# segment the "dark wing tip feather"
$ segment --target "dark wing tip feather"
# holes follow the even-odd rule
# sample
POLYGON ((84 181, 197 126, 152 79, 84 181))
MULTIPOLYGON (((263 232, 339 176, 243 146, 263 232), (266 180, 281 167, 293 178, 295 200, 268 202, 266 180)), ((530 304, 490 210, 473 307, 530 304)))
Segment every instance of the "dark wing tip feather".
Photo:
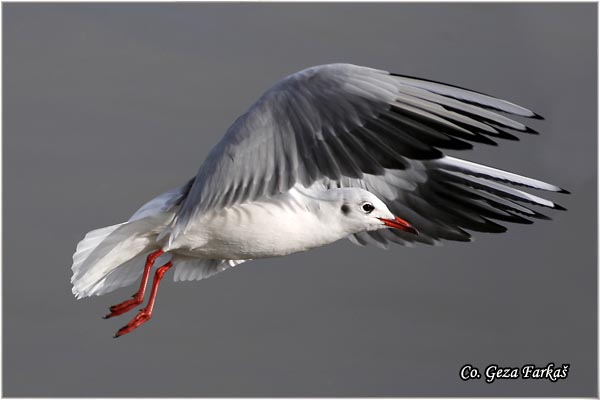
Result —
POLYGON ((562 211, 566 211, 567 209, 564 207, 558 204, 554 203, 553 207, 551 208, 562 211))
MULTIPOLYGON (((495 124, 491 123, 487 124, 491 126, 498 132, 494 133, 486 132, 482 130, 477 130, 478 133, 491 137, 501 139, 513 141, 520 141, 520 138, 507 132, 507 131, 502 128, 499 127, 495 124)), ((512 128, 507 128, 510 129, 512 128)))
POLYGON ((451 239, 452 241, 461 242, 472 242, 473 240, 473 239, 472 235, 468 234, 465 236, 458 236, 451 239))
POLYGON ((565 189, 561 188, 560 189, 558 192, 558 193, 567 194, 571 194, 571 192, 565 189))
POLYGON ((474 227, 468 228, 475 231, 478 231, 492 233, 503 233, 505 232, 509 229, 503 225, 497 223, 488 218, 482 217, 482 219, 486 222, 480 227, 474 227))
POLYGON ((524 132, 531 134, 533 134, 538 135, 539 133, 539 132, 535 130, 528 126, 526 126, 524 132))
POLYGON ((499 132, 493 137, 496 137, 507 140, 514 141, 520 141, 520 138, 507 132, 504 130, 496 126, 493 127, 499 132))
POLYGON ((534 115, 528 118, 539 120, 545 120, 545 118, 539 114, 535 113, 534 114, 534 115))

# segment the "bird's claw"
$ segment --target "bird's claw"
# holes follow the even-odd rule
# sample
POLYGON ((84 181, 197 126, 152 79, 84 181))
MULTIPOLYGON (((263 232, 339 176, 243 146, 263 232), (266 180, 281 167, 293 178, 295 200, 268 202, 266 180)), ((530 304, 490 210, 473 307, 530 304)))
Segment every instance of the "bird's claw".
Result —
POLYGON ((137 328, 141 325, 146 322, 151 318, 151 314, 146 311, 143 308, 129 323, 118 330, 115 334, 114 338, 122 336, 132 331, 137 328))
POLYGON ((143 299, 135 298, 125 301, 116 305, 111 306, 109 309, 111 312, 103 317, 104 319, 108 319, 122 314, 129 311, 142 303, 143 299))

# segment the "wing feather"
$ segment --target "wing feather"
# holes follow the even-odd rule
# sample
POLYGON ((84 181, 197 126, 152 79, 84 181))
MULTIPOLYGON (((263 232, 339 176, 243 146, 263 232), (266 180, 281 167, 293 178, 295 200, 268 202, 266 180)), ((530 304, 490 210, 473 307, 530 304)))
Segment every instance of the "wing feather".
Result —
POLYGON ((513 103, 459 87, 348 64, 332 64, 309 68, 287 77, 263 94, 246 113, 236 120, 202 165, 173 221, 171 238, 185 231, 189 223, 200 213, 283 193, 299 183, 306 187, 321 181, 337 185, 362 187, 387 200, 391 209, 416 224, 422 233, 418 238, 399 230, 357 235, 353 241, 362 244, 410 243, 415 240, 434 245, 441 239, 470 240, 466 229, 499 232, 506 228, 492 220, 528 223, 530 218, 546 218, 521 203, 562 208, 554 203, 509 186, 517 185, 552 191, 562 191, 558 187, 539 181, 461 160, 444 156, 443 149, 463 150, 472 148, 474 142, 496 145, 495 139, 519 140, 506 130, 533 133, 533 129, 498 112, 525 117, 540 118, 537 114, 513 103))

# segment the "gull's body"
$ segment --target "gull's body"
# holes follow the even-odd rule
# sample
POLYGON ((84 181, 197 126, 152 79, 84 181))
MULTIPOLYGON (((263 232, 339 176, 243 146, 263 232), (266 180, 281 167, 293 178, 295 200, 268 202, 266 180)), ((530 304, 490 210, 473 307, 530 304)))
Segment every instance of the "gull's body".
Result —
POLYGON ((270 198, 232 206, 225 209, 209 212, 202 216, 187 230, 185 235, 180 235, 169 244, 165 242, 165 250, 172 250, 174 254, 213 259, 252 259, 282 256, 329 244, 348 236, 349 232, 340 221, 337 203, 329 199, 332 193, 326 190, 309 190, 293 187, 290 191, 270 198))
POLYGON ((443 240, 469 241, 471 237, 467 231, 502 232, 506 229, 493 220, 520 223, 547 217, 532 209, 530 205, 561 209, 555 203, 513 187, 514 185, 564 193, 559 187, 544 182, 444 155, 442 149, 464 150, 472 147, 472 142, 495 144, 492 139, 518 139, 506 130, 534 133, 527 126, 502 114, 539 118, 534 112, 512 103, 457 87, 348 64, 332 64, 307 69, 285 78, 264 94, 245 114, 238 118, 208 156, 195 177, 179 188, 161 195, 147 203, 125 223, 90 232, 78 246, 73 263, 73 293, 78 297, 102 294, 133 283, 143 274, 140 288, 133 299, 112 307, 110 317, 122 314, 142 302, 151 267, 158 258, 164 259, 156 273, 148 306, 116 335, 128 333, 150 318, 159 282, 164 274, 174 266, 176 280, 202 279, 248 260, 286 255, 325 245, 347 237, 357 244, 436 244, 443 240))

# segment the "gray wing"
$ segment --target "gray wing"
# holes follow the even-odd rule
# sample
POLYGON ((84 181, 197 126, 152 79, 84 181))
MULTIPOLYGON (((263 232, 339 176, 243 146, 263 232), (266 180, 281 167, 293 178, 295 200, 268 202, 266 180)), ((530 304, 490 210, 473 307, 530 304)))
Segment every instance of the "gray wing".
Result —
POLYGON ((371 192, 384 201, 392 212, 409 221, 419 232, 418 236, 398 230, 390 229, 360 233, 349 237, 352 242, 359 245, 373 244, 384 248, 390 243, 409 245, 414 242, 436 245, 441 239, 459 241, 471 241, 471 235, 466 230, 482 232, 499 233, 507 231, 502 222, 530 224, 537 219, 550 219, 536 210, 531 205, 564 211, 563 207, 551 201, 524 191, 514 186, 527 187, 542 190, 567 193, 560 188, 537 180, 452 157, 444 157, 439 159, 423 161, 411 161, 411 168, 406 170, 388 170, 382 175, 366 175, 361 179, 344 178, 337 181, 324 180, 325 187, 361 187, 371 192))
MULTIPOLYGON (((536 118, 536 114, 520 106, 479 93, 435 82, 390 74, 385 71, 345 64, 332 64, 309 68, 285 78, 268 91, 243 115, 236 120, 202 165, 174 220, 172 238, 184 231, 191 220, 200 213, 286 192, 296 184, 308 186, 321 179, 336 182, 370 179, 389 176, 391 171, 405 171, 414 168, 416 160, 434 160, 443 158, 442 149, 470 149, 473 142, 495 144, 493 138, 516 140, 506 129, 533 133, 530 128, 494 111, 536 118)), ((561 190, 547 184, 547 190, 561 190)))

